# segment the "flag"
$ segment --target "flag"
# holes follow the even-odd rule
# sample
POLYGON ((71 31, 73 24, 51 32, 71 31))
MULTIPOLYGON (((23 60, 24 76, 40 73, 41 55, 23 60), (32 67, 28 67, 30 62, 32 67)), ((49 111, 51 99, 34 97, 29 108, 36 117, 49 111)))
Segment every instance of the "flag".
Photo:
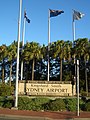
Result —
POLYGON ((65 12, 62 10, 51 10, 50 8, 50 17, 54 17, 59 15, 60 14, 65 12))
POLYGON ((79 20, 85 15, 82 13, 74 10, 73 17, 73 21, 75 20, 79 20))
POLYGON ((29 24, 30 22, 30 18, 29 20, 26 14, 26 11, 24 11, 24 18, 26 18, 26 20, 29 24))

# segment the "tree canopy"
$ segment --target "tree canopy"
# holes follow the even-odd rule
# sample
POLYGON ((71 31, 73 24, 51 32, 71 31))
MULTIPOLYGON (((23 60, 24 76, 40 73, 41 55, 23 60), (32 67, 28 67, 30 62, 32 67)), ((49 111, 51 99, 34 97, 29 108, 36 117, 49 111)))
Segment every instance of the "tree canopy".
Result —
MULTIPOLYGON (((47 71, 48 57, 48 53, 49 51, 50 69, 50 81, 72 81, 74 80, 75 72, 75 67, 74 60, 79 59, 80 65, 80 88, 84 90, 85 90, 86 83, 88 83, 88 89, 90 85, 90 62, 90 41, 86 38, 82 38, 75 40, 73 45, 71 41, 58 40, 55 42, 53 42, 49 45, 50 49, 48 52, 48 46, 44 45, 42 47, 39 43, 35 42, 27 42, 22 49, 20 44, 20 54, 19 73, 19 80, 21 77, 20 73, 21 69, 21 60, 25 61, 24 62, 24 75, 23 79, 26 80, 47 80, 47 71), (86 80, 86 75, 88 76, 86 80)), ((7 80, 9 80, 10 86, 12 79, 14 82, 16 75, 16 64, 17 52, 16 54, 17 48, 17 42, 14 41, 11 45, 7 46, 5 45, 1 45, 0 48, 0 79, 3 83, 7 80)))

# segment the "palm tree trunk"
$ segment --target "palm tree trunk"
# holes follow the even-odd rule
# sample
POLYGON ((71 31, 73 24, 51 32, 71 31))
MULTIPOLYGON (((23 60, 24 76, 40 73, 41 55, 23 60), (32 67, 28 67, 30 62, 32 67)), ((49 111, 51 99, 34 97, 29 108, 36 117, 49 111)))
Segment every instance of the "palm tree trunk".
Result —
POLYGON ((11 83, 12 75, 12 63, 11 61, 10 68, 10 75, 9 80, 9 84, 11 87, 11 83))
POLYGON ((33 58, 32 69, 32 82, 34 79, 34 68, 35 60, 33 58))
POLYGON ((85 75, 86 87, 86 93, 88 97, 88 85, 87 76, 87 72, 86 63, 86 59, 85 62, 85 75))
POLYGON ((26 76, 26 82, 28 79, 28 63, 26 63, 26 71, 27 69, 26 76))
POLYGON ((5 83, 4 78, 4 66, 3 64, 2 71, 2 83, 5 83))
POLYGON ((60 81, 62 81, 62 59, 60 59, 60 81))
POLYGON ((5 83, 4 76, 4 59, 1 61, 3 62, 2 65, 2 83, 5 83))

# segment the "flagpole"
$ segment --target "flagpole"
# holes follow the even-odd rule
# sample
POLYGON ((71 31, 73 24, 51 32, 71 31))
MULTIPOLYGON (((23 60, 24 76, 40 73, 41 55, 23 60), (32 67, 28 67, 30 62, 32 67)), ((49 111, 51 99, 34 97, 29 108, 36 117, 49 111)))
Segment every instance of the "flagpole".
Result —
POLYGON ((74 47, 75 35, 75 22, 73 17, 73 47, 74 47))
MULTIPOLYGON (((77 88, 77 116, 79 116, 79 60, 77 60, 76 61, 75 56, 74 54, 74 58, 75 72, 75 77, 74 75, 75 78, 74 79, 77 85, 76 90, 77 88)), ((73 15, 73 49, 74 47, 74 42, 76 38, 75 37, 75 25, 74 16, 74 12, 73 15)))
MULTIPOLYGON (((75 25, 74 16, 74 12, 73 14, 73 20, 72 24, 73 28, 73 49, 74 47, 74 43, 76 38, 75 37, 75 25)), ((76 81, 76 63, 75 56, 74 54, 74 58, 75 70, 75 75, 74 78, 75 76, 74 80, 76 81)))
MULTIPOLYGON (((24 46, 24 42, 25 30, 25 24, 26 20, 25 16, 24 17, 23 20, 23 26, 22 39, 22 51, 24 46)), ((23 78, 23 59, 21 62, 21 81, 23 78)), ((25 15, 25 11, 24 9, 24 16, 25 15)))
POLYGON ((18 105, 18 81, 19 67, 19 52, 20 38, 20 34, 21 20, 21 16, 22 4, 22 0, 20 0, 19 5, 20 3, 19 9, 19 13, 18 26, 18 41, 17 54, 17 60, 16 73, 16 86, 15 90, 16 88, 15 93, 15 106, 17 109, 18 105))
POLYGON ((50 65, 49 62, 50 64, 49 57, 50 45, 50 11, 49 9, 48 18, 48 82, 49 80, 49 76, 50 78, 49 73, 50 75, 49 71, 50 73, 49 69, 50 65))

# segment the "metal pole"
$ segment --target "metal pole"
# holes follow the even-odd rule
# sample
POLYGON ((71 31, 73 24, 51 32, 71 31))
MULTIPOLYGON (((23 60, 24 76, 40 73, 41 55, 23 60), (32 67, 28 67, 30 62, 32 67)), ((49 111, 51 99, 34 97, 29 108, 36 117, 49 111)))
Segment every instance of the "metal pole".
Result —
POLYGON ((50 68, 49 61, 49 57, 50 45, 50 11, 49 9, 48 21, 48 82, 49 80, 49 66, 50 68))
MULTIPOLYGON (((74 12, 73 15, 73 19, 72 17, 73 20, 72 25, 73 37, 73 46, 72 47, 74 48, 75 34, 75 25, 74 16, 74 12)), ((74 60, 75 72, 74 79, 76 82, 76 65, 75 54, 74 56, 74 60)))
POLYGON ((18 79, 19 65, 19 52, 20 38, 20 32, 21 20, 21 16, 22 4, 22 0, 20 0, 20 4, 19 13, 18 26, 18 42, 17 55, 17 60, 16 73, 16 84, 15 97, 15 106, 17 109, 18 105, 18 79))
MULTIPOLYGON (((26 20, 24 16, 23 20, 23 26, 22 39, 22 50, 24 46, 24 42, 25 30, 25 24, 26 20)), ((21 81, 23 78, 23 59, 21 62, 21 81)), ((25 9, 24 11, 24 15, 25 15, 25 9)))
POLYGON ((74 47, 75 35, 75 22, 74 19, 72 25, 73 23, 73 47, 74 47))
MULTIPOLYGON (((73 17, 73 24, 72 22, 73 26, 72 24, 73 28, 73 47, 74 47, 75 35, 75 22, 73 17)), ((75 54, 74 56, 74 65, 75 63, 75 54)))
MULTIPOLYGON (((75 78, 74 76, 75 82, 77 80, 76 84, 77 83, 76 89, 77 93, 77 116, 79 116, 79 60, 77 60, 76 61, 75 56, 74 54, 74 58, 75 72, 75 78)), ((73 46, 74 48, 75 35, 75 25, 74 16, 73 17, 73 24, 72 22, 73 26, 72 24, 73 28, 73 46)), ((74 15, 74 13, 72 14, 74 15)))
POLYGON ((79 60, 77 60, 77 116, 79 116, 79 60))

